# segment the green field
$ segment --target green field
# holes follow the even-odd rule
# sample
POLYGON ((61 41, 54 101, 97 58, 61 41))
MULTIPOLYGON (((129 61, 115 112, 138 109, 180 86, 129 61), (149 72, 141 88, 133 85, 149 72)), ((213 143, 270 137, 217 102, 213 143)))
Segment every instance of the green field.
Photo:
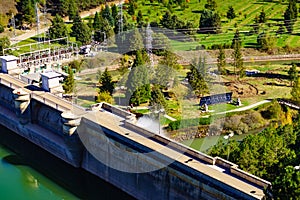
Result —
MULTIPOLYGON (((204 45, 205 47, 209 47, 214 44, 223 44, 225 43, 230 44, 232 40, 235 30, 239 29, 241 37, 242 38, 244 47, 256 47, 257 38, 257 34, 250 35, 249 32, 252 28, 250 25, 254 23, 255 17, 259 15, 263 8, 267 17, 267 22, 261 25, 260 32, 266 32, 277 38, 277 47, 283 47, 285 46, 296 47, 300 45, 300 20, 297 21, 294 26, 294 30, 292 35, 285 33, 281 35, 276 35, 276 31, 278 30, 280 24, 283 24, 283 15, 287 7, 287 2, 275 1, 270 2, 254 0, 245 1, 237 0, 226 1, 216 0, 218 6, 217 10, 220 15, 222 23, 222 34, 197 34, 193 37, 195 42, 186 42, 172 41, 172 45, 175 50, 187 50, 194 49, 199 45, 204 45), (227 20, 226 13, 229 6, 233 6, 237 17, 231 20, 227 20)), ((188 5, 184 10, 179 6, 174 6, 168 9, 181 20, 192 22, 195 28, 198 28, 201 10, 203 10, 207 1, 191 0, 186 4, 188 5)), ((161 3, 150 3, 150 1, 138 0, 138 5, 136 10, 135 8, 135 16, 128 16, 130 22, 134 22, 136 16, 139 10, 141 10, 143 14, 143 21, 154 22, 159 23, 168 8, 161 3)), ((128 5, 124 4, 126 8, 128 5)))

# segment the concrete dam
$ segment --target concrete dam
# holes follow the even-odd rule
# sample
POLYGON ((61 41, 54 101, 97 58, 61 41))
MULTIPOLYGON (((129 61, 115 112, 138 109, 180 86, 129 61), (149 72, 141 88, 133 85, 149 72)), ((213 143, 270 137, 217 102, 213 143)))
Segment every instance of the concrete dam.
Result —
POLYGON ((0 74, 0 124, 33 143, 69 164, 77 168, 81 168, 114 185, 137 199, 247 199, 251 200, 267 198, 265 192, 270 187, 271 183, 243 171, 235 164, 218 157, 212 157, 175 142, 165 137, 142 128, 136 125, 134 115, 109 104, 103 103, 95 105, 90 109, 86 109, 73 104, 40 88, 26 83, 7 74, 0 74))

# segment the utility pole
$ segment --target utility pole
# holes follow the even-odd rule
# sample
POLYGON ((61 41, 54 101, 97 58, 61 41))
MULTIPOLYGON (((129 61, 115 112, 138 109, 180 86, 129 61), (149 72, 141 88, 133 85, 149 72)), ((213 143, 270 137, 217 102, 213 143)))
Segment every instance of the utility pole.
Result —
POLYGON ((11 24, 13 28, 13 38, 17 37, 16 36, 16 34, 15 29, 16 31, 15 19, 14 15, 12 12, 11 24))
POLYGON ((123 32, 123 7, 122 0, 120 0, 119 3, 119 22, 118 20, 119 24, 119 31, 118 29, 119 34, 123 32))
MULTIPOLYGON (((47 7, 45 2, 43 13, 44 17, 44 26, 47 27, 47 7)), ((47 36, 46 38, 47 34, 48 31, 46 30, 44 33, 44 43, 45 43, 47 36)))
POLYGON ((38 42, 38 46, 40 46, 39 41, 40 43, 40 35, 39 37, 40 31, 40 22, 38 8, 38 3, 36 3, 35 6, 36 21, 37 25, 37 32, 38 42))
POLYGON ((106 53, 107 51, 107 46, 108 46, 107 42, 106 33, 105 32, 101 32, 104 34, 103 44, 103 48, 106 53))
POLYGON ((153 48, 152 46, 152 42, 153 40, 152 36, 153 30, 152 32, 150 24, 149 22, 146 30, 146 45, 145 45, 148 56, 150 60, 150 65, 152 69, 154 65, 153 59, 152 48, 153 48))

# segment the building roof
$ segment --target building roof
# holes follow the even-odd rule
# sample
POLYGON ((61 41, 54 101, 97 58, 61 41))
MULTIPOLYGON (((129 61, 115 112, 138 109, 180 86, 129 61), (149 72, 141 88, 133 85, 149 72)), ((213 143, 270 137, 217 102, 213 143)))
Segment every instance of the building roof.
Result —
POLYGON ((18 57, 12 55, 9 55, 5 56, 0 56, 0 59, 3 60, 8 61, 6 62, 18 60, 18 57))
POLYGON ((41 77, 40 73, 32 73, 28 74, 23 74, 19 75, 22 77, 22 76, 30 80, 32 80, 38 82, 40 81, 40 77, 41 77))
POLYGON ((63 76, 59 73, 52 71, 47 72, 41 73, 41 77, 42 76, 46 77, 50 79, 53 78, 59 77, 63 76))

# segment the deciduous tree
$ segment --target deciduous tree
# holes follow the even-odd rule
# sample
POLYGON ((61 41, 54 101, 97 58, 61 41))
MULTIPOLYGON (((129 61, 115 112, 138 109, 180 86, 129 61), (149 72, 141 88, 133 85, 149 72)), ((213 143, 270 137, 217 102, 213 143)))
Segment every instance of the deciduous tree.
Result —
POLYGON ((8 37, 3 37, 1 38, 0 39, 0 55, 3 55, 3 49, 8 48, 10 45, 10 41, 8 37))

